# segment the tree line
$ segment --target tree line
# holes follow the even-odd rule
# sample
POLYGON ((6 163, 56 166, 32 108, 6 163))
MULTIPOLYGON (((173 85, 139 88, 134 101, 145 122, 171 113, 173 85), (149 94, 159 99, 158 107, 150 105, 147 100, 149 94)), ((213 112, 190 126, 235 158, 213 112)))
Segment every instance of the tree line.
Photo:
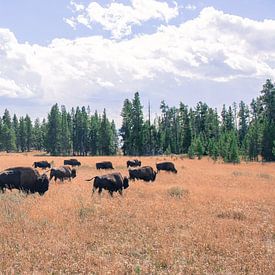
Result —
POLYGON ((121 127, 117 132, 115 123, 107 118, 105 109, 101 115, 96 110, 92 115, 89 107, 73 108, 68 112, 64 106, 53 105, 46 119, 32 121, 28 115, 19 118, 15 115, 11 118, 9 111, 5 110, 3 115, 0 119, 0 150, 9 152, 16 151, 44 150, 53 155, 116 155, 121 148, 124 155, 186 154, 191 158, 197 157, 201 159, 205 154, 216 160, 221 157, 225 162, 239 163, 240 158, 248 160, 258 160, 259 156, 266 161, 275 161, 275 86, 269 78, 264 85, 260 95, 248 105, 242 101, 238 104, 234 103, 226 108, 224 104, 221 113, 200 101, 193 109, 181 102, 178 107, 170 107, 163 100, 160 105, 160 113, 152 120, 149 106, 149 116, 146 120, 138 91, 134 94, 134 98, 125 100, 121 111, 122 123, 121 127))
POLYGON ((150 114, 148 119, 144 119, 143 109, 137 92, 132 100, 125 99, 122 111, 122 126, 120 130, 120 134, 123 142, 122 148, 124 155, 144 155, 167 154, 187 154, 191 158, 197 156, 199 159, 206 154, 216 160, 221 157, 225 162, 239 163, 241 157, 247 160, 258 160, 260 155, 264 161, 275 161, 275 86, 269 78, 264 85, 259 97, 252 100, 251 104, 247 105, 242 100, 238 105, 235 103, 228 107, 224 105, 219 116, 217 109, 210 108, 206 103, 198 102, 195 108, 190 108, 181 101, 178 107, 170 107, 162 100, 160 107, 160 114, 151 123, 150 114))
POLYGON ((70 112, 66 111, 65 105, 60 108, 56 103, 51 109, 47 118, 40 121, 37 117, 33 124, 28 114, 27 116, 18 118, 15 113, 12 119, 10 113, 6 108, 0 122, 0 150, 10 152, 14 151, 23 152, 33 150, 45 151, 55 156, 60 155, 116 155, 118 148, 118 137, 116 127, 114 121, 110 121, 107 117, 105 108, 101 115, 96 111, 90 115, 90 109, 83 107, 72 108, 70 112))

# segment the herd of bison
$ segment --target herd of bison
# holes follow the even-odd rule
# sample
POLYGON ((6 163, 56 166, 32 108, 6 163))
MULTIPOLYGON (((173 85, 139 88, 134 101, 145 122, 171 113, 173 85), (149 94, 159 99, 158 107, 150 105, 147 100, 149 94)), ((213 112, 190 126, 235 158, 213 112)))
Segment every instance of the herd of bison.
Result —
MULTIPOLYGON (((64 160, 64 166, 58 167, 51 167, 50 163, 46 161, 33 162, 33 167, 17 167, 9 168, 1 172, 0 173, 0 190, 3 194, 6 189, 16 189, 28 193, 38 193, 42 196, 49 188, 49 184, 51 180, 58 181, 70 180, 78 175, 74 167, 82 165, 77 159, 70 159, 68 160, 64 160), (47 169, 43 174, 40 174, 36 168, 47 169), (47 173, 49 173, 49 178, 47 174, 47 173)), ((99 195, 103 189, 107 190, 112 197, 114 192, 119 192, 122 196, 123 189, 129 188, 129 180, 142 180, 147 182, 151 182, 155 181, 158 172, 161 170, 177 173, 175 166, 172 162, 162 162, 156 164, 157 172, 150 166, 145 166, 141 167, 141 161, 136 159, 132 160, 128 160, 126 164, 129 172, 129 177, 124 177, 118 172, 111 173, 104 175, 96 176, 85 181, 93 181, 93 193, 98 189, 99 195)), ((112 162, 108 161, 96 163, 96 169, 114 169, 112 162)))

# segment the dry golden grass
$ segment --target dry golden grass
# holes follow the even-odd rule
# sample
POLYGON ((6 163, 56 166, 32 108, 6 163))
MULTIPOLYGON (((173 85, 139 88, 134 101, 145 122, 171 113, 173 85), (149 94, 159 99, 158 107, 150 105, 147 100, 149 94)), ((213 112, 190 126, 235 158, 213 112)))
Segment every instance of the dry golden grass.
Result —
MULTIPOLYGON (((132 182, 121 198, 117 193, 112 199, 105 190, 100 198, 97 193, 91 196, 91 184, 84 180, 107 171, 97 171, 94 164, 99 160, 112 160, 114 165, 124 175, 128 175, 125 163, 128 157, 79 157, 82 165, 78 170, 78 176, 72 182, 52 183, 48 192, 42 197, 35 195, 26 196, 15 191, 8 191, 0 197, 0 270, 4 273, 43 273, 142 274, 274 274, 275 266, 274 252, 275 234, 274 228, 275 214, 275 164, 245 163, 238 165, 214 163, 206 158, 200 161, 172 157, 179 174, 161 172, 153 184, 140 181, 132 182)), ((61 165, 64 158, 36 156, 32 154, 1 154, 0 169, 20 165, 29 166, 36 160, 54 161, 55 165, 61 165)), ((143 164, 155 166, 156 162, 170 157, 142 157, 143 164)))

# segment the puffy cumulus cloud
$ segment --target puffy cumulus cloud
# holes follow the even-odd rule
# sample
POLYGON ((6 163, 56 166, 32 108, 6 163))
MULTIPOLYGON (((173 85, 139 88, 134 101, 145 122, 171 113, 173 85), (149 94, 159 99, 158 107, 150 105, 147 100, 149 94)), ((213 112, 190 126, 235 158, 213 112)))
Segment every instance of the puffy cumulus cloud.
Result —
MULTIPOLYGON (((55 39, 47 47, 38 45, 20 44, 9 30, 0 29, 0 97, 34 98, 49 103, 60 102, 67 105, 86 104, 96 98, 104 98, 106 108, 111 101, 113 109, 118 103, 113 103, 117 95, 142 90, 150 96, 158 94, 165 96, 169 90, 169 97, 174 97, 176 101, 180 100, 184 90, 191 90, 191 97, 195 96, 198 83, 210 83, 213 91, 216 82, 219 89, 218 94, 226 95, 220 90, 222 83, 235 83, 229 87, 232 91, 243 83, 254 83, 257 78, 261 84, 268 77, 275 79, 275 20, 255 21, 232 15, 226 14, 213 8, 205 8, 197 18, 183 23, 178 26, 161 26, 155 33, 139 35, 131 39, 118 41, 97 36, 79 38, 74 40, 60 39, 55 39)), ((201 84, 201 89, 208 90, 207 86, 201 84)))
POLYGON ((80 5, 73 1, 71 1, 71 6, 73 10, 77 15, 68 19, 64 19, 66 23, 75 28, 78 23, 90 28, 96 23, 101 25, 106 30, 111 32, 114 39, 119 39, 132 33, 132 26, 136 25, 140 25, 144 22, 154 19, 164 21, 167 23, 173 18, 179 15, 177 4, 175 2, 173 7, 170 7, 167 2, 163 2, 154 0, 131 0, 131 5, 126 5, 119 3, 113 2, 107 6, 103 6, 96 2, 92 2, 86 7, 80 5))
POLYGON ((32 53, 33 55, 32 46, 25 44, 18 44, 15 35, 7 29, 0 29, 0 65, 1 63, 0 72, 0 96, 3 96, 12 98, 16 98, 20 97, 29 98, 35 97, 39 94, 38 89, 40 86, 40 74, 34 70, 31 69, 29 61, 33 63, 32 53))

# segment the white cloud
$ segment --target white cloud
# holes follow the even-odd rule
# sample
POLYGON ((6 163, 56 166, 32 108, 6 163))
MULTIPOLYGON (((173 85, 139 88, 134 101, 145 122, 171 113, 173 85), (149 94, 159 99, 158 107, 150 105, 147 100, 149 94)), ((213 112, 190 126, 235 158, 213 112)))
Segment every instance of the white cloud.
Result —
POLYGON ((27 86, 18 86, 15 82, 14 80, 9 79, 5 79, 0 77, 0 96, 5 97, 12 98, 16 98, 22 96, 27 97, 31 97, 34 95, 30 88, 27 86))
POLYGON ((79 12, 84 10, 85 8, 85 6, 81 4, 77 4, 75 1, 71 0, 70 2, 70 6, 71 6, 73 12, 79 12))
POLYGON ((73 17, 71 18, 63 18, 64 22, 68 24, 70 26, 75 30, 76 28, 77 22, 75 21, 73 17))
POLYGON ((184 8, 188 10, 192 10, 193 11, 197 9, 197 7, 195 5, 189 4, 184 7, 184 8))
MULTIPOLYGON (((262 82, 266 78, 275 78, 275 20, 255 21, 223 13, 212 8, 205 8, 197 18, 183 23, 178 26, 161 26, 154 34, 140 35, 128 40, 119 41, 96 36, 79 38, 74 40, 60 39, 55 39, 47 46, 24 44, 19 43, 12 32, 6 29, 0 29, 0 97, 31 98, 48 103, 61 102, 65 104, 86 104, 93 97, 102 97, 107 102, 113 100, 118 93, 126 93, 141 90, 151 95, 155 93, 165 94, 180 100, 183 89, 187 83, 194 86, 203 81, 214 83, 234 83, 241 86, 244 81, 252 83, 256 79, 262 82)), ((190 90, 193 95, 195 90, 190 90)))
POLYGON ((78 23, 90 28, 96 23, 101 25, 106 30, 111 32, 114 39, 119 39, 132 33, 132 26, 141 24, 152 19, 156 19, 167 22, 179 15, 177 4, 175 2, 174 7, 170 7, 167 2, 163 2, 154 0, 131 0, 131 5, 125 5, 122 3, 113 2, 105 7, 95 2, 91 2, 85 9, 82 4, 80 9, 78 6, 80 6, 73 1, 70 2, 75 13, 79 13, 79 15, 64 21, 74 27, 78 23))

